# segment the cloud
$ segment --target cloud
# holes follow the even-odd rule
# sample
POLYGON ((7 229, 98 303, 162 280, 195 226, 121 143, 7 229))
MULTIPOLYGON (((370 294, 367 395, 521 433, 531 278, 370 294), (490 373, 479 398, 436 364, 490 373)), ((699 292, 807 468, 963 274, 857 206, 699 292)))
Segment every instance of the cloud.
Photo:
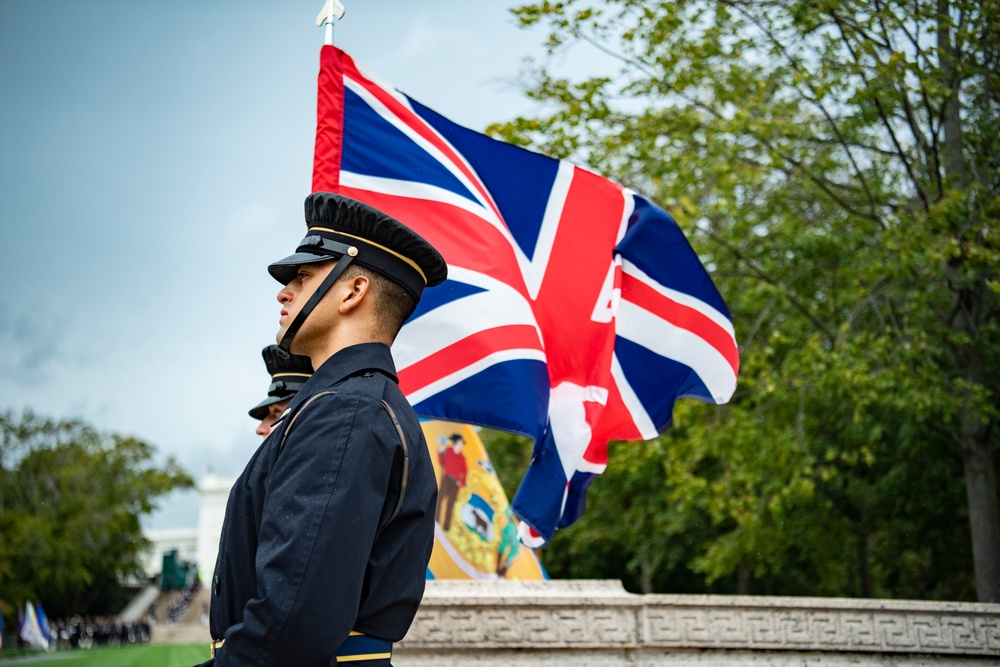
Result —
POLYGON ((481 47, 481 41, 477 41, 472 33, 460 27, 462 23, 444 22, 433 19, 427 11, 421 11, 413 20, 404 40, 398 43, 396 48, 386 53, 380 60, 391 66, 403 63, 413 63, 426 62, 433 56, 442 52, 461 51, 478 51, 481 47))
POLYGON ((4 350, 0 357, 0 376, 23 386, 31 386, 45 383, 53 366, 76 362, 66 350, 65 328, 44 317, 42 313, 0 302, 0 349, 4 350))

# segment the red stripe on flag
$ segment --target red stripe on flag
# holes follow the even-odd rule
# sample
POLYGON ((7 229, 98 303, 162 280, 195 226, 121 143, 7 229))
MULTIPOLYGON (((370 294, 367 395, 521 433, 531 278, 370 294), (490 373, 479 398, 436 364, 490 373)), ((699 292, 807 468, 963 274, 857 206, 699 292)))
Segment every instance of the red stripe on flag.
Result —
MULTIPOLYGON (((621 187, 585 170, 574 168, 563 198, 560 217, 545 268, 545 274, 537 295, 535 310, 537 320, 547 347, 558 352, 549 358, 548 369, 553 387, 564 380, 586 385, 605 386, 610 376, 610 368, 605 360, 610 360, 615 340, 614 324, 609 315, 604 322, 592 318, 596 302, 613 264, 613 257, 607 250, 614 247, 624 202, 620 194, 621 187)), ((549 196, 549 206, 557 205, 554 194, 549 196)))
POLYGON ((501 216, 487 189, 483 186, 478 177, 466 164, 462 157, 451 148, 422 118, 377 84, 364 76, 350 57, 341 51, 342 61, 342 71, 353 81, 360 85, 385 106, 394 115, 420 136, 442 152, 454 167, 460 170, 499 217, 501 216))
POLYGON ((592 425, 592 439, 583 458, 589 462, 607 464, 607 440, 621 440, 632 441, 644 439, 636 424, 633 416, 623 400, 620 389, 616 381, 612 379, 607 388, 609 392, 608 399, 597 423, 592 425))
POLYGON ((508 325, 477 332, 442 349, 399 371, 399 387, 405 395, 409 395, 436 381, 449 376, 485 358, 492 353, 516 349, 542 350, 542 345, 536 329, 529 325, 508 325))
POLYGON ((340 56, 342 52, 332 46, 326 45, 321 48, 320 66, 317 89, 317 126, 315 142, 312 192, 328 191, 337 192, 341 166, 343 133, 344 99, 343 76, 340 56))
POLYGON ((509 242, 498 229, 467 210, 441 202, 381 193, 360 188, 342 187, 338 192, 368 204, 399 220, 418 233, 440 252, 450 266, 469 269, 489 276, 512 287, 527 299, 527 291, 521 271, 509 242))
POLYGON ((673 325, 690 331, 707 342, 723 356, 733 369, 734 375, 738 373, 739 365, 739 354, 735 340, 730 333, 710 318, 693 308, 682 304, 665 296, 637 278, 626 273, 622 279, 622 299, 641 307, 673 325))

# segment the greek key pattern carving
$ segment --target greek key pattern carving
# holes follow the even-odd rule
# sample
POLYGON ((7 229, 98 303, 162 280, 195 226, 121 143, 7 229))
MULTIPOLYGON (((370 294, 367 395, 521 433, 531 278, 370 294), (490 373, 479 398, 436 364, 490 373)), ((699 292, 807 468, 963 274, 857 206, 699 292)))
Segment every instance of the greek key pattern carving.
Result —
POLYGON ((639 639, 633 610, 613 607, 605 608, 598 607, 582 608, 543 606, 537 608, 504 606, 497 608, 472 608, 450 607, 435 609, 422 607, 403 642, 408 647, 454 646, 477 647, 506 647, 529 646, 536 648, 551 648, 597 646, 615 646, 626 647, 638 645, 639 639))
POLYGON ((643 638, 648 645, 669 647, 782 649, 835 651, 1000 654, 1000 615, 939 615, 915 612, 805 609, 726 609, 647 607, 642 610, 643 638))
POLYGON ((511 581, 495 587, 485 583, 429 582, 428 592, 406 637, 399 645, 401 649, 668 649, 673 648, 829 652, 901 653, 935 655, 1000 656, 1000 605, 993 604, 753 597, 637 595, 611 589, 602 582, 538 582, 521 588, 511 581))

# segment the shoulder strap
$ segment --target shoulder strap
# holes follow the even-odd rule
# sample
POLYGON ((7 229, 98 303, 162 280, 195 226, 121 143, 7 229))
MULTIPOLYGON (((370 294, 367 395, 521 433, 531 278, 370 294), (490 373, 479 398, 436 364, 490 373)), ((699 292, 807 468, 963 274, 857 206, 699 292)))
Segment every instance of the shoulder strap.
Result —
POLYGON ((319 398, 335 393, 331 391, 323 391, 312 396, 304 402, 290 419, 290 420, 282 435, 282 437, 278 447, 278 456, 282 452, 286 442, 287 437, 291 431, 294 424, 300 414, 312 403, 319 398))
MULTIPOLYGON (((402 428, 394 412, 383 398, 381 404, 391 419, 401 443, 403 451, 403 467, 398 501, 392 514, 383 528, 396 518, 402 507, 408 483, 409 459, 408 443, 402 428)), ((315 394, 302 404, 290 420, 282 435, 278 448, 278 455, 282 452, 287 438, 300 414, 312 403, 317 399, 335 393, 330 391, 326 391, 315 394)))
POLYGON ((386 523, 386 526, 393 521, 400 511, 402 506, 407 488, 408 480, 409 456, 407 440, 400 424, 388 403, 383 399, 381 403, 391 419, 399 437, 403 451, 403 467, 398 501, 392 514, 386 523))

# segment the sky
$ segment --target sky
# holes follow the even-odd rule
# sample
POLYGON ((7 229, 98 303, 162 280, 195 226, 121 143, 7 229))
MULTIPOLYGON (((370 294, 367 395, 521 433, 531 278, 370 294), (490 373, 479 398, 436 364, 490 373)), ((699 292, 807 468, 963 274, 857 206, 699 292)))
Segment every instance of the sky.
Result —
MULTIPOLYGON (((140 438, 156 446, 159 461, 171 455, 197 480, 205 471, 236 476, 260 442, 246 411, 263 398, 269 381, 259 351, 274 340, 278 319, 277 284, 266 272, 267 263, 291 253, 303 233, 302 204, 310 189, 318 60, 324 32, 313 23, 322 0, 172 0, 158 3, 129 0, 0 0, 0 282, 0 410, 30 410, 54 418, 81 418, 100 429, 140 438)), ((476 129, 537 110, 517 86, 529 58, 544 59, 544 31, 518 29, 508 9, 516 2, 343 0, 348 12, 335 29, 335 43, 384 80, 460 124, 476 129)), ((197 521, 195 492, 173 493, 146 523, 149 528, 193 527, 197 521)), ((568 55, 563 65, 572 68, 587 61, 568 55)))

